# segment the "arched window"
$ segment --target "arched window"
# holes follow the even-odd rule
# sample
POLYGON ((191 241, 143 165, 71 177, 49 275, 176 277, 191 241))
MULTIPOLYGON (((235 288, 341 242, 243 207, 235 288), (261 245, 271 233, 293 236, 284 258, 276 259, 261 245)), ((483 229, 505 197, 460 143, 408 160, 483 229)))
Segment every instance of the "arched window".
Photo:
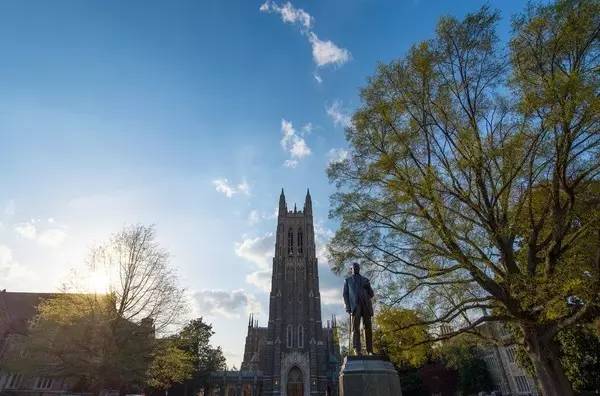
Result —
POLYGON ((298 230, 298 232, 297 239, 298 239, 297 243, 298 249, 298 253, 301 254, 303 253, 303 234, 302 230, 298 230))
POLYGON ((293 328, 291 324, 287 326, 287 346, 288 348, 292 348, 293 346, 293 328))
POLYGON ((293 231, 290 229, 288 232, 288 253, 289 255, 293 254, 293 247, 294 243, 293 236, 293 231))
POLYGON ((298 327, 298 346, 299 348, 303 348, 304 344, 304 334, 303 327, 304 326, 300 325, 298 327))

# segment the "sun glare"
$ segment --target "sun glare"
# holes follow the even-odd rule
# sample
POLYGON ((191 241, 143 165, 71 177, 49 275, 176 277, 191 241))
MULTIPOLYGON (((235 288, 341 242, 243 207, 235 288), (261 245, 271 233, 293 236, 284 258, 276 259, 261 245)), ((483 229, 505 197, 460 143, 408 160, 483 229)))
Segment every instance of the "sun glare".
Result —
POLYGON ((90 273, 89 282, 88 281, 90 291, 97 293, 107 293, 109 290, 109 277, 104 273, 95 271, 90 273))

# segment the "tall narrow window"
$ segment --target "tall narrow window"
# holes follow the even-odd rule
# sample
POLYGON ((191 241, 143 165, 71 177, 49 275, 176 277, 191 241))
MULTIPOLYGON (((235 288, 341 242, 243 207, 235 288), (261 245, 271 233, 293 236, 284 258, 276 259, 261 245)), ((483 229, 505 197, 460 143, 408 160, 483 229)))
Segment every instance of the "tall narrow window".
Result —
POLYGON ((291 324, 290 323, 287 327, 287 346, 288 348, 292 348, 293 346, 293 328, 291 324))
POLYGON ((300 325, 298 327, 298 346, 299 348, 303 348, 304 344, 304 336, 303 327, 304 326, 300 325))
POLYGON ((298 241, 298 253, 301 254, 303 253, 303 234, 302 230, 298 230, 298 237, 297 235, 298 241))
POLYGON ((294 245, 293 236, 293 231, 290 229, 288 232, 288 253, 289 255, 293 254, 293 243, 294 245))

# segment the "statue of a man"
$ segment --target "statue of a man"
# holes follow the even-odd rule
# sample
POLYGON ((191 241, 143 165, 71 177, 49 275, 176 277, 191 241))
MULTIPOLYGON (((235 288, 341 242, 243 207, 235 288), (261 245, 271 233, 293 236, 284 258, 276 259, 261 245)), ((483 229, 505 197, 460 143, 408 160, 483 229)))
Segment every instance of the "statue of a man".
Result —
POLYGON ((371 300, 375 295, 368 279, 360 274, 360 265, 356 262, 352 264, 352 276, 345 279, 343 294, 346 310, 351 316, 351 325, 353 337, 353 347, 357 355, 361 355, 360 321, 362 317, 363 326, 365 330, 366 346, 367 353, 373 354, 372 341, 372 326, 373 306, 371 300))

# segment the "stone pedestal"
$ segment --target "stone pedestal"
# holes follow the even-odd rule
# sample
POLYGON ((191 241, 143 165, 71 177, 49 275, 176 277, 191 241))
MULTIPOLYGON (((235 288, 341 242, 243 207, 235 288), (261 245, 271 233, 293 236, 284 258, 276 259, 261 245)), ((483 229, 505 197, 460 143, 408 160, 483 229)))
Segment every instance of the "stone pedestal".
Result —
POLYGON ((344 359, 339 379, 340 396, 400 396, 402 395, 399 377, 392 363, 379 356, 349 356, 344 359))

